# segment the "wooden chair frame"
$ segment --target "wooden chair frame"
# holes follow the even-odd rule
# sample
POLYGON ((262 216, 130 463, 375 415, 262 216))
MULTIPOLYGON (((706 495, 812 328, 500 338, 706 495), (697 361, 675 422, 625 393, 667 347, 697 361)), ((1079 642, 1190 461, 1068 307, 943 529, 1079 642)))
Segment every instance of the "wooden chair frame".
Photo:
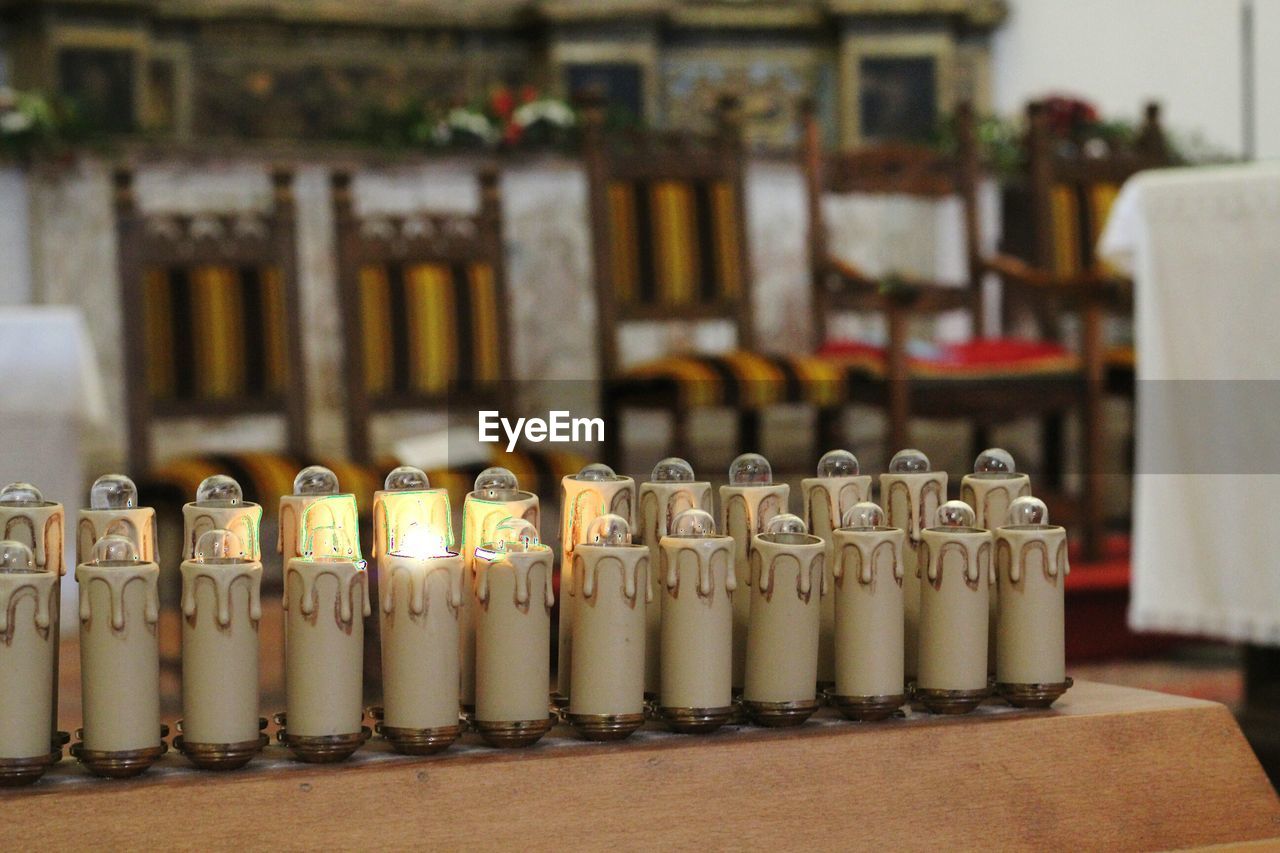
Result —
POLYGON ((124 330, 126 411, 129 467, 135 477, 144 475, 152 468, 152 427, 158 421, 196 417, 225 418, 262 414, 281 414, 285 418, 287 451, 297 454, 307 453, 307 400, 301 335, 299 292, 296 271, 296 217, 290 168, 272 168, 273 209, 265 213, 246 211, 191 214, 143 213, 136 203, 132 168, 120 166, 113 175, 118 264, 124 330), (148 349, 144 315, 145 303, 144 273, 153 268, 192 267, 205 264, 227 264, 243 266, 277 266, 282 279, 287 340, 286 353, 287 392, 250 398, 161 400, 151 397, 147 375, 148 349))

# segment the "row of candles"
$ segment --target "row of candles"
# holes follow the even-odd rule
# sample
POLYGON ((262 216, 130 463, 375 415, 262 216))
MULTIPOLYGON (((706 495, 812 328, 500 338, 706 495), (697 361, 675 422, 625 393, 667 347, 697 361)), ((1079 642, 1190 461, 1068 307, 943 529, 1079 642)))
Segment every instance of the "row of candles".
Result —
MULTIPOLYGON (((539 539, 540 503, 506 468, 488 468, 465 499, 460 548, 455 542, 448 496, 415 467, 396 468, 373 498, 374 573, 360 555, 356 503, 326 467, 305 468, 279 506, 279 542, 284 562, 286 708, 279 737, 303 762, 343 761, 367 741, 362 696, 364 618, 377 611, 382 646, 383 706, 375 711, 378 731, 400 752, 427 755, 457 740, 465 718, 493 746, 524 746, 538 741, 561 716, 591 740, 625 738, 654 715, 680 733, 710 732, 740 716, 769 727, 802 724, 825 698, 851 720, 878 720, 896 712, 911 695, 933 713, 970 712, 995 689, 1015 706, 1048 706, 1069 687, 1063 656, 1063 579, 1067 571, 1065 538, 1006 451, 984 451, 961 484, 962 501, 945 501, 947 480, 919 450, 900 451, 880 479, 881 506, 870 502, 871 479, 847 450, 823 455, 815 477, 802 480, 804 518, 789 513, 789 486, 775 481, 765 457, 747 453, 734 460, 714 518, 711 487, 683 459, 664 459, 642 485, 597 463, 563 480, 558 684, 549 707, 553 551, 539 539)), ((121 474, 97 480, 77 524, 83 726, 72 752, 95 774, 120 777, 144 772, 166 749, 159 711, 158 580, 154 510, 137 506, 136 487, 121 474)), ((233 478, 206 478, 185 510, 182 579, 183 722, 173 744, 200 768, 228 769, 244 765, 268 743, 257 705, 262 507, 246 501, 233 478)), ((66 736, 56 731, 57 617, 64 511, 29 484, 15 483, 0 491, 0 782, 31 782, 59 757, 66 736)))

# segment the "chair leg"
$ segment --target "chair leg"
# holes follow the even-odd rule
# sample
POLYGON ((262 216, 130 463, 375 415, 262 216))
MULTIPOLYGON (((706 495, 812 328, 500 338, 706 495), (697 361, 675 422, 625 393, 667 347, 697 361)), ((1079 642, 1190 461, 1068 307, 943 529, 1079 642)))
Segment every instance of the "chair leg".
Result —
POLYGON ((622 455, 625 445, 623 439, 623 408, 612 392, 606 389, 602 396, 602 415, 605 425, 605 434, 602 449, 604 462, 617 470, 623 463, 622 455))
POLYGON ((762 436, 761 421, 762 413, 758 410, 743 410, 738 413, 738 442, 739 452, 762 452, 761 444, 762 436))
POLYGON ((971 459, 976 461, 977 457, 985 450, 991 446, 991 432, 988 425, 980 423, 973 426, 971 432, 971 459))
POLYGON ((688 409, 676 402, 670 409, 671 433, 667 454, 669 456, 696 457, 691 442, 691 436, 689 423, 690 413, 688 409))
POLYGON ((1094 386, 1086 391, 1082 428, 1082 462, 1084 473, 1082 488, 1084 535, 1083 549, 1087 559, 1094 560, 1101 556, 1104 523, 1103 500, 1103 475, 1101 455, 1103 433, 1102 388, 1094 386))
POLYGON ((1044 418, 1041 425, 1042 448, 1041 455, 1042 478, 1045 485, 1050 490, 1061 493, 1063 486, 1063 465, 1065 446, 1065 423, 1063 414, 1055 413, 1044 418))
POLYGON ((819 408, 816 413, 816 441, 818 445, 815 454, 815 458, 829 450, 842 447, 844 443, 843 422, 843 409, 838 406, 819 408))

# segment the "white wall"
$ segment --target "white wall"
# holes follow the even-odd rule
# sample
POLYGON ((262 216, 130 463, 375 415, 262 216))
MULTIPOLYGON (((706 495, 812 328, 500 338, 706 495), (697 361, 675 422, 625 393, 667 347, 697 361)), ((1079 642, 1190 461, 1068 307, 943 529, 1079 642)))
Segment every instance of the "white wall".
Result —
MULTIPOLYGON (((1017 114, 1029 99, 1053 92, 1074 93, 1096 104, 1105 116, 1139 117, 1143 102, 1155 98, 1163 103, 1165 125, 1176 133, 1200 132, 1215 147, 1237 155, 1245 150, 1242 129, 1242 0, 1009 0, 1010 16, 996 32, 993 45, 994 105, 1000 114, 1017 114)), ((1272 79, 1267 86, 1259 79, 1259 102, 1280 100, 1280 80, 1272 79)), ((1280 0, 1255 0, 1261 16, 1280 15, 1280 0)), ((1260 57, 1269 51, 1260 40, 1256 52, 1260 57)), ((1280 67, 1268 56, 1272 68, 1280 67)))

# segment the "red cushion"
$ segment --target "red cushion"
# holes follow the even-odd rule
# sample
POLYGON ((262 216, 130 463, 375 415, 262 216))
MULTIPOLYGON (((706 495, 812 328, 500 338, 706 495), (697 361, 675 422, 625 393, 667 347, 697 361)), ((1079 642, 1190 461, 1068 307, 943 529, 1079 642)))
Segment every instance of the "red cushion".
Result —
MULTIPOLYGON (((1077 372, 1081 366, 1080 358, 1068 349, 1053 342, 1008 338, 988 338, 957 343, 927 344, 922 354, 915 345, 908 358, 908 367, 912 374, 936 377, 976 377, 1077 372)), ((847 364, 850 368, 881 377, 885 370, 886 348, 853 341, 835 341, 827 344, 820 350, 819 355, 847 364)))

